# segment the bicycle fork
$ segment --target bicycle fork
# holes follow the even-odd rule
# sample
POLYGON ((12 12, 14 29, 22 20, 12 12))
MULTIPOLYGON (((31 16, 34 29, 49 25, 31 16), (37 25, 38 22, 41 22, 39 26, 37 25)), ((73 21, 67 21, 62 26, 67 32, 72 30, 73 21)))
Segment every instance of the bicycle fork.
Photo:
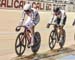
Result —
POLYGON ((20 37, 20 43, 23 44, 24 42, 24 35, 20 37))

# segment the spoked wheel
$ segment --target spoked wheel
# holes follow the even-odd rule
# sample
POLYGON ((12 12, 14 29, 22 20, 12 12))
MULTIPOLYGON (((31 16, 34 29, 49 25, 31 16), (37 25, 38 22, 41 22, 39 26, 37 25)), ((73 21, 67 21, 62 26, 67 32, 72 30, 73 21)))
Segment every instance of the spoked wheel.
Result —
POLYGON ((59 42, 60 48, 63 48, 64 44, 65 44, 66 34, 65 30, 63 28, 64 32, 62 38, 61 36, 58 38, 62 40, 58 40, 61 42, 59 42))
POLYGON ((26 40, 24 36, 24 33, 23 32, 19 33, 19 34, 16 39, 15 46, 15 51, 18 56, 21 56, 24 52, 26 48, 26 40))
POLYGON ((49 46, 52 51, 55 46, 57 37, 55 32, 56 31, 52 30, 49 37, 49 46))
POLYGON ((35 53, 39 50, 41 42, 41 37, 39 32, 35 32, 34 37, 34 44, 31 48, 32 52, 35 53))

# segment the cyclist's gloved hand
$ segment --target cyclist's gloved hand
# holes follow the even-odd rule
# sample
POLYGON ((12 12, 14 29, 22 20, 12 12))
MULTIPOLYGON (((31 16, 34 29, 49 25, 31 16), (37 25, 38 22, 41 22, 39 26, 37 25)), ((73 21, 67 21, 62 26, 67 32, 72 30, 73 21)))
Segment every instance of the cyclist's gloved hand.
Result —
POLYGON ((47 28, 51 27, 50 26, 49 22, 47 25, 47 28))
POLYGON ((16 29, 17 32, 20 31, 20 27, 17 26, 16 29))

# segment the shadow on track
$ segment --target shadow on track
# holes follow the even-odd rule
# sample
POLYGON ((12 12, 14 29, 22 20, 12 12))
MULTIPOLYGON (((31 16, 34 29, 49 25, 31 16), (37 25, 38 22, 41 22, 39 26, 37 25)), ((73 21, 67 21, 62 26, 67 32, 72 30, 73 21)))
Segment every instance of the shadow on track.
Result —
POLYGON ((60 49, 55 49, 51 51, 52 50, 48 50, 48 51, 44 53, 32 54, 28 56, 23 55, 23 56, 18 57, 14 57, 14 58, 10 60, 39 60, 47 58, 45 59, 49 60, 48 59, 52 60, 56 60, 53 58, 51 58, 57 56, 61 54, 65 55, 72 54, 72 52, 75 52, 75 45, 72 45, 72 46, 60 49))

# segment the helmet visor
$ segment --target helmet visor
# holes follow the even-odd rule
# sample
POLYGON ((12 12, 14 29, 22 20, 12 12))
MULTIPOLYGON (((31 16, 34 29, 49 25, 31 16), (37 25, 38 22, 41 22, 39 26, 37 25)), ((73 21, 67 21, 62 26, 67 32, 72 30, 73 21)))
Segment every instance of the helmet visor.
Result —
POLYGON ((30 10, 23 10, 26 12, 30 12, 30 10))

